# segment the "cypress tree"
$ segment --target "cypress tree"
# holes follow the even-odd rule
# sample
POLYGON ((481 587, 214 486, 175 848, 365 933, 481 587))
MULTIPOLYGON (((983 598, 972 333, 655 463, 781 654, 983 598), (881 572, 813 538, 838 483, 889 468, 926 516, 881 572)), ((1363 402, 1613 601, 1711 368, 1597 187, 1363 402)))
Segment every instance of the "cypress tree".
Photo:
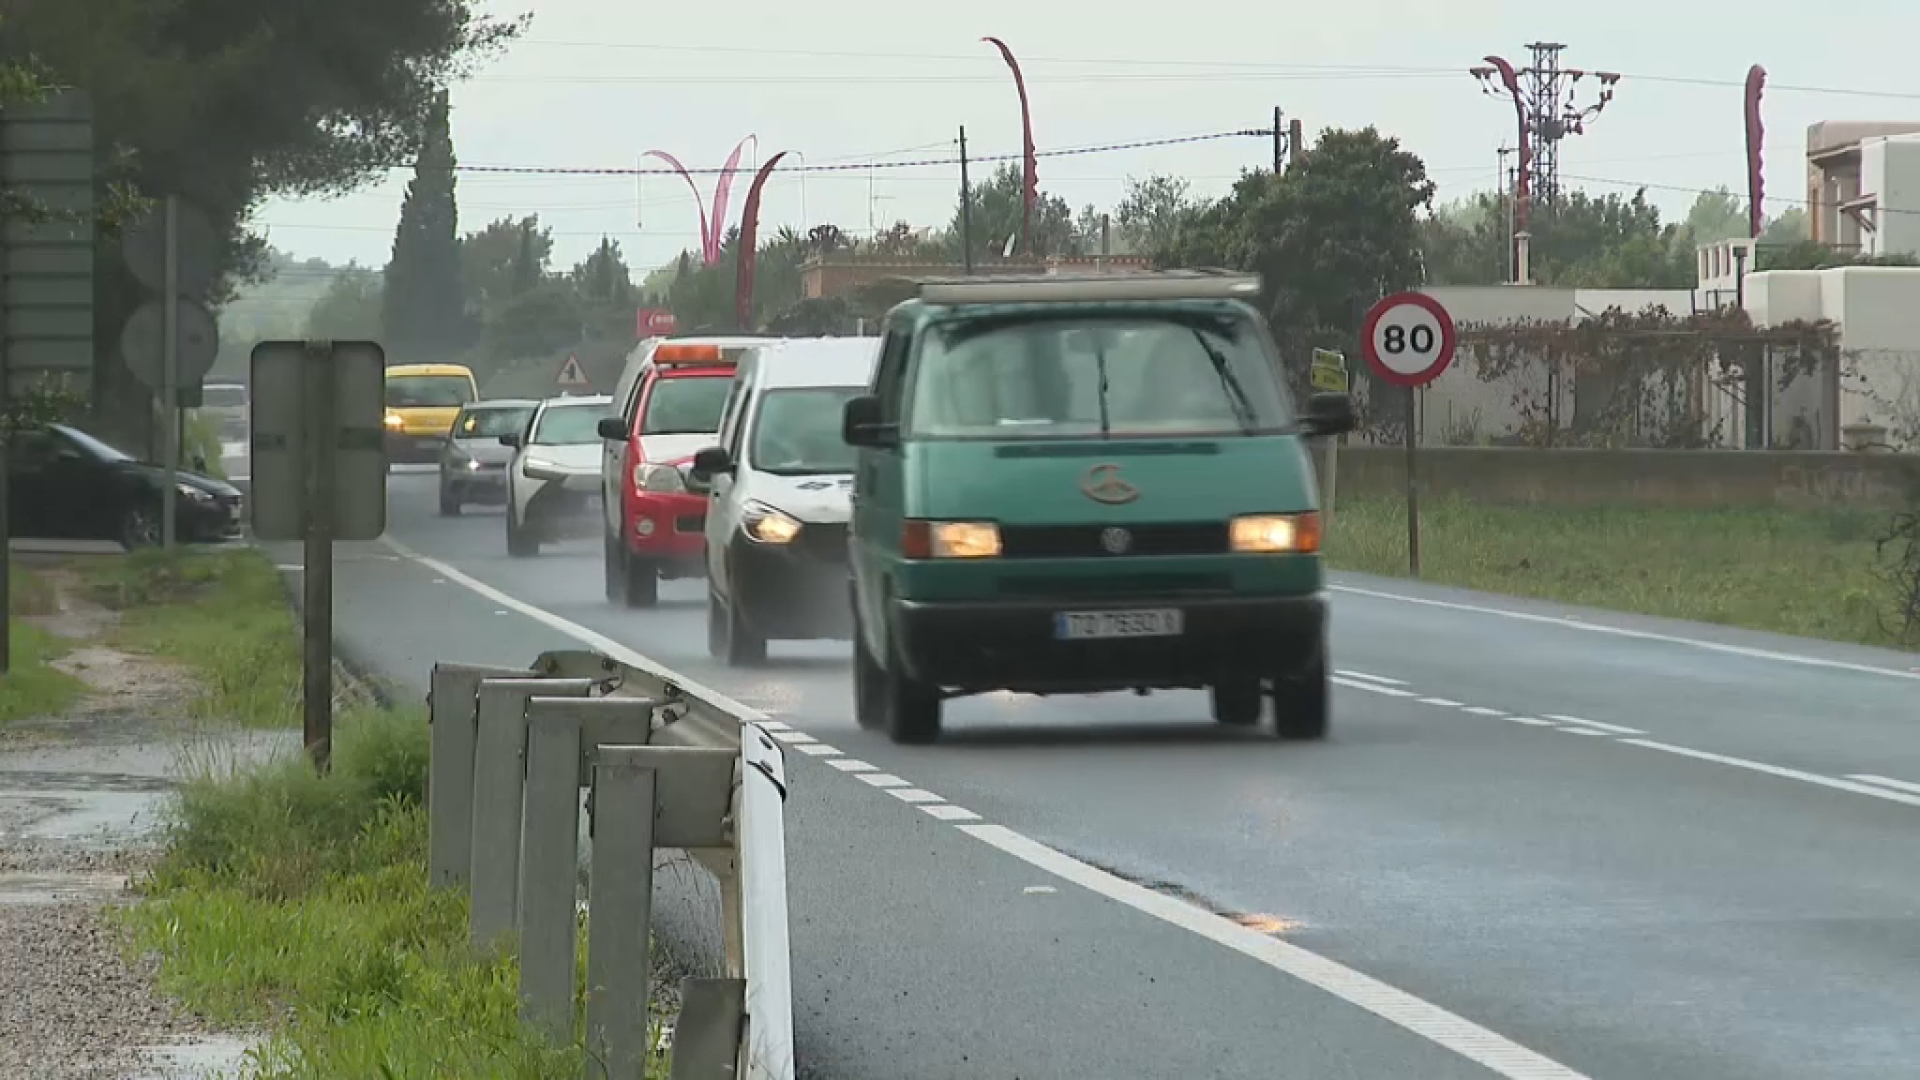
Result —
POLYGON ((466 333, 456 198, 456 162, 451 141, 449 95, 443 90, 438 94, 428 115, 422 143, 403 204, 385 280, 383 319, 386 349, 394 362, 429 362, 447 359, 457 353, 466 333))

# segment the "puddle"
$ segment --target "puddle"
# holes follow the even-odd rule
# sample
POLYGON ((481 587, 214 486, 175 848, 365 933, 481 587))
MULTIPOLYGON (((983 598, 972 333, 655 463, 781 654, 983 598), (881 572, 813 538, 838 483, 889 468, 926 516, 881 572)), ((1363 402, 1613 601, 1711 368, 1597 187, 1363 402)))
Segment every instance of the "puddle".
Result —
POLYGON ((141 1070, 130 1075, 126 1080, 219 1080, 239 1074, 247 1063, 247 1055, 252 1045, 249 1041, 220 1035, 172 1045, 141 1047, 138 1052, 148 1060, 141 1070))
POLYGON ((0 906, 41 906, 109 899, 123 893, 129 880, 124 873, 0 873, 0 906))
POLYGON ((162 813, 166 796, 160 793, 69 790, 39 790, 27 795, 0 789, 0 821, 10 834, 36 840, 99 842, 104 847, 120 847, 125 841, 148 837, 164 825, 162 813))

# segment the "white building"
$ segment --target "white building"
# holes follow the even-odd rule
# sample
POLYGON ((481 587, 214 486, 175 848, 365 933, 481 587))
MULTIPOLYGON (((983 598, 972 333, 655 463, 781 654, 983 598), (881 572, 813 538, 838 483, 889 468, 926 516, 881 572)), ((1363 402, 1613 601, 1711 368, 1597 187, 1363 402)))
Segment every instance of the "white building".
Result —
POLYGON ((1808 171, 1807 201, 1811 239, 1841 251, 1873 256, 1920 254, 1920 122, 1867 122, 1825 121, 1808 127, 1806 152, 1808 171))

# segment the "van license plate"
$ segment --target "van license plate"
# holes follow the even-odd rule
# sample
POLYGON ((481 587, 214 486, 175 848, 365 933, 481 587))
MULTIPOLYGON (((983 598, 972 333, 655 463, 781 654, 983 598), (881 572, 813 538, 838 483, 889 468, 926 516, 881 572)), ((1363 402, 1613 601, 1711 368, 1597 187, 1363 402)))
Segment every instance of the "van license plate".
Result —
POLYGON ((1183 612, 1178 609, 1156 609, 1152 610, 1056 613, 1055 631, 1057 639, 1070 640, 1178 636, 1183 633, 1183 612))

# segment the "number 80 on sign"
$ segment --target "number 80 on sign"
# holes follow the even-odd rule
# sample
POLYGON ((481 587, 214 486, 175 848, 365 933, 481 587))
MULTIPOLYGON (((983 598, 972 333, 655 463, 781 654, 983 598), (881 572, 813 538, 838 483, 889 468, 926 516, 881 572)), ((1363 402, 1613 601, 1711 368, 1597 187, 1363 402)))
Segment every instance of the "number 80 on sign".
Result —
POLYGON ((1391 384, 1408 388, 1423 386, 1437 379, 1453 362, 1457 341, 1456 328, 1444 306, 1426 293, 1404 292, 1383 298, 1366 313, 1361 334, 1364 357, 1377 376, 1391 384))

